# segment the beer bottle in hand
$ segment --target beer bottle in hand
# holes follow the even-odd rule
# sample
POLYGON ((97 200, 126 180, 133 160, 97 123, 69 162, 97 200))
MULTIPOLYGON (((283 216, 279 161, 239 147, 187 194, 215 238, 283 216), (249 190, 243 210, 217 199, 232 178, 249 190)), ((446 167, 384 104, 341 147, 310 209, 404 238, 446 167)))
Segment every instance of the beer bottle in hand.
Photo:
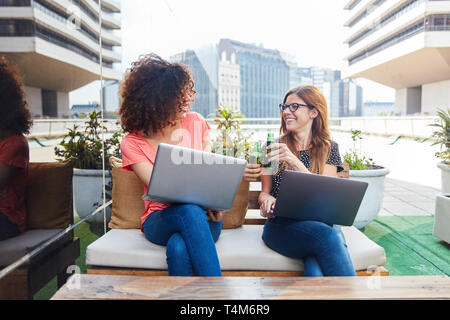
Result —
POLYGON ((267 148, 274 142, 274 134, 272 133, 268 133, 267 137, 266 152, 265 160, 266 160, 264 164, 264 168, 269 168, 273 166, 269 160, 268 154, 269 154, 271 150, 267 148))
POLYGON ((250 164, 261 164, 261 144, 258 140, 258 142, 256 142, 252 152, 250 155, 250 164))

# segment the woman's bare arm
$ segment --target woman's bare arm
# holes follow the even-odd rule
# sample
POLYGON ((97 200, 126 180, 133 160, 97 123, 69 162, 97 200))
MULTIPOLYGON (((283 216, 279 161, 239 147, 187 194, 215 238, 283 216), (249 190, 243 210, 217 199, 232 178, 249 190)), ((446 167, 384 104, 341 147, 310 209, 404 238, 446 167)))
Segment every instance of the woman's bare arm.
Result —
POLYGON ((267 170, 263 170, 263 171, 260 177, 261 179, 262 189, 260 194, 258 198, 258 201, 260 205, 269 197, 273 197, 270 194, 270 193, 272 186, 272 175, 268 174, 267 175, 267 170))
POLYGON ((151 176, 152 174, 153 166, 150 161, 145 161, 139 163, 133 164, 130 166, 133 171, 136 175, 142 182, 144 185, 148 186, 150 181, 151 176))
POLYGON ((333 177, 338 177, 337 172, 337 167, 334 165, 325 164, 324 170, 322 174, 323 175, 333 177))

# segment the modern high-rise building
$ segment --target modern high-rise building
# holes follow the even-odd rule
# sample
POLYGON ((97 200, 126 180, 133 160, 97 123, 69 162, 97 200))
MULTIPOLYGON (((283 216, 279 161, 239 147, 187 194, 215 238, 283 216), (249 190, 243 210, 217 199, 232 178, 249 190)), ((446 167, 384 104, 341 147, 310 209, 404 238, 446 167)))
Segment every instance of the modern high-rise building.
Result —
POLYGON ((226 51, 222 51, 218 67, 219 71, 218 72, 218 99, 219 105, 229 107, 236 111, 241 111, 241 101, 240 94, 241 84, 240 65, 237 63, 236 54, 233 52, 228 56, 226 51))
POLYGON ((351 79, 344 79, 339 82, 339 110, 338 115, 339 117, 358 116, 362 116, 363 104, 363 92, 362 87, 357 84, 355 80, 351 79))
POLYGON ((240 68, 240 108, 242 113, 247 117, 253 118, 260 117, 279 117, 279 104, 290 85, 290 79, 289 66, 283 58, 278 50, 264 48, 262 45, 258 46, 229 39, 221 39, 218 45, 219 57, 225 52, 226 57, 236 56, 236 62, 240 68))
POLYGON ((122 74, 113 68, 114 63, 119 63, 122 55, 113 48, 121 46, 121 38, 113 31, 121 29, 121 22, 118 16, 121 10, 120 2, 116 0, 101 0, 101 8, 98 0, 0 0, 0 55, 5 55, 17 64, 24 78, 25 88, 28 103, 34 117, 66 117, 70 115, 69 100, 69 92, 84 86, 101 78, 100 61, 103 65, 102 71, 104 80, 122 80, 122 74), (101 29, 99 24, 102 20, 101 29))
POLYGON ((450 1, 442 0, 399 0, 395 1, 379 0, 349 0, 344 7, 347 13, 345 24, 347 28, 347 33, 345 41, 348 45, 348 53, 346 57, 349 65, 343 77, 365 78, 396 89, 395 113, 404 115, 417 113, 428 114, 434 114, 437 108, 450 107, 450 1))
MULTIPOLYGON (((194 101, 191 106, 193 111, 195 111, 201 114, 205 117, 215 113, 216 108, 218 107, 217 98, 217 88, 214 84, 218 81, 209 75, 212 73, 207 71, 207 66, 201 62, 198 54, 193 50, 188 50, 185 52, 174 55, 169 59, 173 62, 178 62, 187 65, 191 71, 194 83, 194 87, 197 93, 194 101)), ((214 64, 211 68, 215 68, 214 64)))
POLYGON ((279 117, 279 106, 287 90, 302 85, 314 85, 322 91, 328 104, 330 117, 360 116, 362 112, 362 88, 354 80, 341 80, 341 71, 316 67, 299 67, 295 57, 290 54, 252 44, 244 43, 228 39, 221 39, 218 45, 207 45, 199 49, 191 50, 172 56, 171 61, 181 62, 189 67, 194 77, 194 82, 197 96, 191 108, 206 117, 213 114, 216 108, 220 105, 241 111, 246 117, 257 118, 279 117))

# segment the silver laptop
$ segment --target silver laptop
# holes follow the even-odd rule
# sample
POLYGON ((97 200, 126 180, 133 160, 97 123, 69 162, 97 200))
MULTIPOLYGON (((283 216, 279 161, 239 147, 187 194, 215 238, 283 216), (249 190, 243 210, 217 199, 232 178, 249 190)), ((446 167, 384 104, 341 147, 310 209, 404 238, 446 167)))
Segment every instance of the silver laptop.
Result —
POLYGON ((143 196, 143 200, 152 201, 170 204, 179 204, 184 203, 195 204, 205 208, 217 210, 229 210, 232 206, 246 166, 246 160, 201 151, 168 144, 161 143, 158 148, 156 157, 147 193, 143 196))
POLYGON ((346 226, 352 226, 369 183, 359 181, 298 172, 289 170, 285 170, 282 174, 282 179, 273 213, 275 217, 277 216, 301 220, 307 220, 320 221, 330 225, 336 224, 346 226))

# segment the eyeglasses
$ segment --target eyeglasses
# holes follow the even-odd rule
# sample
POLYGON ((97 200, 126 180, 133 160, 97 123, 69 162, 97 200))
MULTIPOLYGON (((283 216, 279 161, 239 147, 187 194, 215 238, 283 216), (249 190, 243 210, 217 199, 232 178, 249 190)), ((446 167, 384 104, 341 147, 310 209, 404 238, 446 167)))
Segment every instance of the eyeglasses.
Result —
POLYGON ((309 109, 313 109, 314 107, 314 106, 303 104, 295 103, 293 103, 289 105, 287 104, 280 104, 279 107, 281 112, 283 112, 288 107, 291 112, 294 112, 298 110, 298 108, 303 107, 308 107, 309 109))

